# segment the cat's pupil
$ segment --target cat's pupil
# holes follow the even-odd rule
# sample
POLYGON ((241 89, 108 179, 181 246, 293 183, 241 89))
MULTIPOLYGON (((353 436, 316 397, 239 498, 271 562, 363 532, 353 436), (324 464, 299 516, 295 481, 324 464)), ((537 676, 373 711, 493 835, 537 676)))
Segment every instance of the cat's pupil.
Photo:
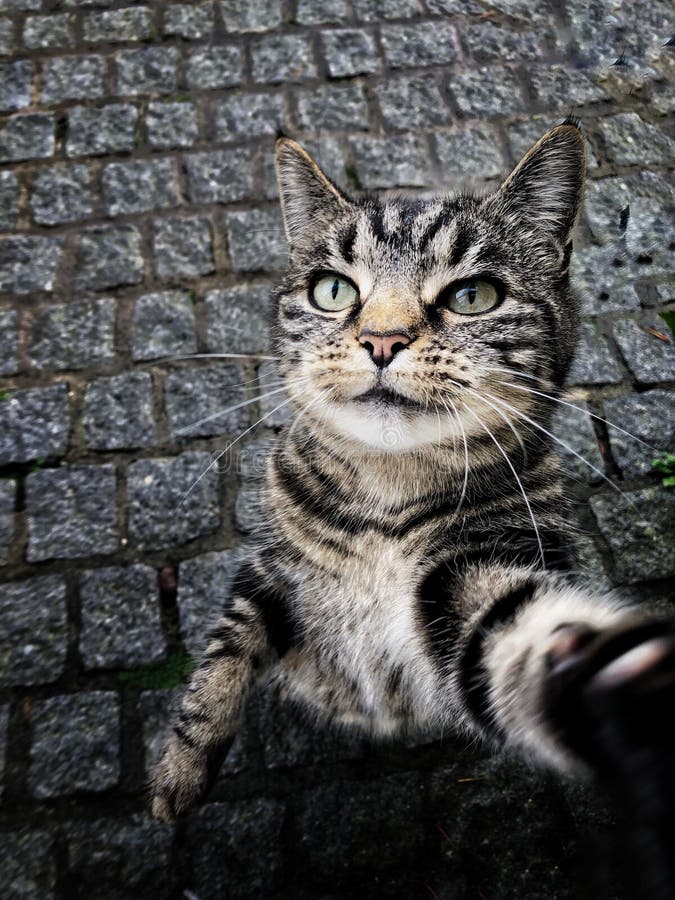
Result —
POLYGON ((340 280, 336 279, 333 283, 331 291, 332 297, 334 300, 338 297, 337 296, 339 289, 339 281, 340 280))
POLYGON ((477 290, 475 285, 471 284, 457 292, 457 299, 467 299, 470 305, 475 302, 477 290))

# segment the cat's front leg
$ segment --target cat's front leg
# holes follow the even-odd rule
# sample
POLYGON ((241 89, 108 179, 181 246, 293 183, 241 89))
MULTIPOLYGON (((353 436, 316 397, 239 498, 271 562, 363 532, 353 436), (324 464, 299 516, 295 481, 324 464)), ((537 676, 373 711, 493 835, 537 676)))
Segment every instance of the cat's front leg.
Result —
POLYGON ((211 630, 205 651, 187 687, 169 739, 156 765, 152 782, 152 813, 157 818, 168 823, 189 811, 203 799, 215 778, 236 733, 247 695, 254 682, 278 657, 280 633, 279 597, 267 590, 254 566, 247 565, 235 581, 232 599, 211 630))

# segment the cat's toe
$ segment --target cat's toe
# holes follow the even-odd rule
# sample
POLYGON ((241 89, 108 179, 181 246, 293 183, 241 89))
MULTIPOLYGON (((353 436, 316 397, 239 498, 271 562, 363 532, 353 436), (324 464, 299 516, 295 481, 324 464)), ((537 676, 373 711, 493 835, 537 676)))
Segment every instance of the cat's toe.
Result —
POLYGON ((162 822, 173 822, 179 816, 186 814, 198 804, 206 793, 209 782, 209 770, 208 761, 205 756, 185 746, 174 738, 167 745, 155 768, 152 787, 152 815, 162 822))

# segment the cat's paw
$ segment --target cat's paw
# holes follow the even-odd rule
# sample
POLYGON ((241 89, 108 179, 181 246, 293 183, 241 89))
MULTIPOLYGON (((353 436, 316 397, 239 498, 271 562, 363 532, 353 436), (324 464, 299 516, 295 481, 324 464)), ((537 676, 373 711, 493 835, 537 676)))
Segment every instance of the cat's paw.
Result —
POLYGON ((177 817, 186 814, 200 802, 208 790, 211 778, 211 768, 206 754, 188 745, 173 734, 166 745, 155 767, 152 784, 152 813, 155 818, 166 823, 174 822, 177 817))
POLYGON ((653 620, 638 622, 633 621, 611 629, 594 631, 581 624, 564 625, 553 634, 548 656, 549 667, 544 690, 544 702, 549 721, 557 731, 562 742, 584 759, 600 774, 610 779, 623 778, 643 766, 648 758, 654 760, 669 753, 675 745, 675 732, 671 712, 675 703, 675 622, 653 620))

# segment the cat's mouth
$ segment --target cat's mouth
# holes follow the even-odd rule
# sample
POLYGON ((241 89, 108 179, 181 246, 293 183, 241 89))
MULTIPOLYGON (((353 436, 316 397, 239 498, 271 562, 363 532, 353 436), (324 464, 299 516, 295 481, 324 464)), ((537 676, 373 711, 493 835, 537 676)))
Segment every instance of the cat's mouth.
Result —
POLYGON ((382 408, 390 408, 392 407, 413 409, 419 411, 425 408, 423 404, 418 401, 407 397, 386 387, 379 386, 371 389, 362 394, 352 398, 353 402, 372 405, 382 408))

